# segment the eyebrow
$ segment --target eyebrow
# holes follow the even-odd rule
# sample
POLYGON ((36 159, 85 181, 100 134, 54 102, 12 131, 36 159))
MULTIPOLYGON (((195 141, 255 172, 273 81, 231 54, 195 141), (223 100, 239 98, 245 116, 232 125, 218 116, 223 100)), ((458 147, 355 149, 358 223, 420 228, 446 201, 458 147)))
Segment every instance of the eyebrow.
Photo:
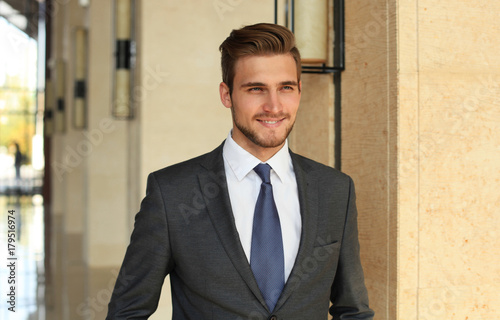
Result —
POLYGON ((245 83, 240 86, 243 87, 262 87, 267 85, 261 82, 247 82, 249 83, 245 83))
MULTIPOLYGON (((268 86, 264 83, 260 82, 249 82, 241 85, 241 87, 263 87, 268 86)), ((295 81, 284 81, 279 83, 281 85, 298 86, 297 82, 295 81)))

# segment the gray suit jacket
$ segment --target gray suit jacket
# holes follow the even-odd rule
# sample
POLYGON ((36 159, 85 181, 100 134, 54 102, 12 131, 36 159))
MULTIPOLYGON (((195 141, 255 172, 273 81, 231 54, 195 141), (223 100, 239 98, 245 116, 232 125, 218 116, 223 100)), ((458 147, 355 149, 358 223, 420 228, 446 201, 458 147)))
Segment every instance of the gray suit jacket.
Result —
POLYGON ((295 154, 291 153, 299 191, 300 208, 302 217, 302 232, 299 249, 295 264, 275 309, 272 313, 268 310, 241 245, 234 221, 227 189, 221 145, 212 152, 179 164, 162 169, 149 175, 146 196, 142 202, 140 211, 136 216, 134 230, 109 306, 107 319, 146 319, 156 310, 163 282, 166 275, 170 274, 173 309, 173 319, 221 320, 266 319, 306 320, 327 319, 330 299, 332 303, 330 311, 334 319, 373 319, 373 311, 369 309, 367 293, 360 261, 354 187, 351 178, 336 170, 295 154))

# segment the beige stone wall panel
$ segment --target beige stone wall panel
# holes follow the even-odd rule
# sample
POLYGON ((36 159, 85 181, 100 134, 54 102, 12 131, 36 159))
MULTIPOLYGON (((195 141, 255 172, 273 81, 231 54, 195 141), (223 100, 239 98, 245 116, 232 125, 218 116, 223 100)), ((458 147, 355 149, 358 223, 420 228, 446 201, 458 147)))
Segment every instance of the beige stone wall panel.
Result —
POLYGON ((500 46, 497 36, 500 32, 500 23, 498 19, 498 4, 494 1, 475 1, 477 2, 447 0, 438 2, 429 0, 418 1, 419 21, 418 27, 419 49, 419 63, 422 71, 441 70, 450 72, 487 73, 494 69, 498 71, 500 67, 500 61, 498 57, 500 46))
POLYGON ((397 225, 396 214, 397 202, 396 159, 397 135, 395 126, 397 119, 397 102, 396 61, 395 4, 382 1, 348 1, 346 5, 346 70, 342 76, 342 169, 353 177, 356 184, 362 261, 364 266, 371 307, 375 309, 378 318, 383 319, 395 318, 396 312, 397 245, 397 225))
POLYGON ((301 102, 294 128, 290 136, 290 146, 293 151, 329 166, 334 166, 334 113, 334 94, 333 79, 331 75, 315 74, 302 74, 302 81, 303 84, 301 102))

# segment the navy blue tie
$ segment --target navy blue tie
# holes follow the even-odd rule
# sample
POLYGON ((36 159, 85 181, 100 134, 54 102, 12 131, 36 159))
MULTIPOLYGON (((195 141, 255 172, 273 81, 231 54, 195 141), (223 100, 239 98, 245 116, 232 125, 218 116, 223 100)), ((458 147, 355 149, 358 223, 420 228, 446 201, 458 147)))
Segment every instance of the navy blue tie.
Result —
POLYGON ((267 164, 260 163, 253 170, 259 175, 262 180, 261 189, 257 200, 254 215, 251 250, 250 264, 260 290, 268 306, 270 311, 273 311, 277 301, 283 289, 285 281, 284 276, 284 259, 282 235, 278 212, 274 200, 272 186, 270 182, 270 173, 271 167, 267 164))

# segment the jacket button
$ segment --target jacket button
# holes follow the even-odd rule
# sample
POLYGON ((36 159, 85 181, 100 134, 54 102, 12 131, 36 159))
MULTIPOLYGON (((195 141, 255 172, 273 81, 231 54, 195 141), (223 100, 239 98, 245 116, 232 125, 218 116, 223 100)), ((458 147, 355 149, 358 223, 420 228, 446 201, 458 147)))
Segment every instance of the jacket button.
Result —
POLYGON ((269 320, 277 320, 278 318, 277 317, 273 315, 273 316, 270 317, 269 320))

